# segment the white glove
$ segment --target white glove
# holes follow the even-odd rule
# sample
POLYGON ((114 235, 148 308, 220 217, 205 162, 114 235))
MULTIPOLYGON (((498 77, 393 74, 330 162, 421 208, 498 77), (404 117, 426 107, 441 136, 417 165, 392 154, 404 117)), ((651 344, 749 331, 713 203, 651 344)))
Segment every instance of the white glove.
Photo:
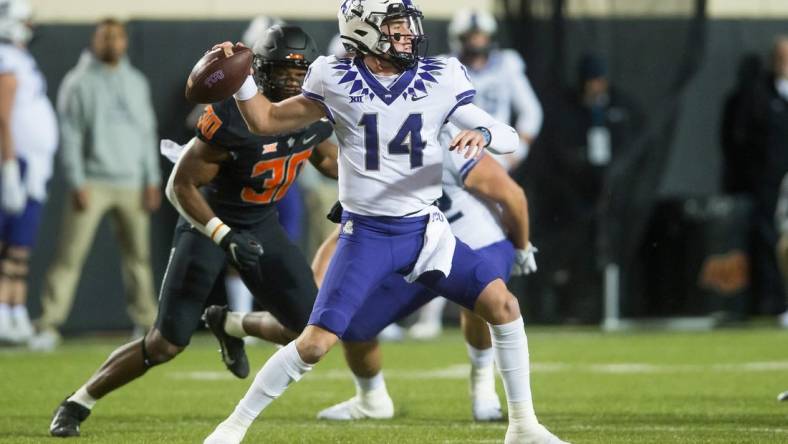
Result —
POLYGON ((515 262, 513 266, 512 273, 513 276, 519 276, 531 274, 537 271, 537 265, 535 259, 535 254, 539 250, 529 242, 525 249, 520 249, 516 250, 515 262))
POLYGON ((13 214, 19 214, 24 210, 27 199, 27 193, 21 178, 18 160, 14 159, 3 163, 0 171, 1 181, 0 198, 3 211, 13 214))

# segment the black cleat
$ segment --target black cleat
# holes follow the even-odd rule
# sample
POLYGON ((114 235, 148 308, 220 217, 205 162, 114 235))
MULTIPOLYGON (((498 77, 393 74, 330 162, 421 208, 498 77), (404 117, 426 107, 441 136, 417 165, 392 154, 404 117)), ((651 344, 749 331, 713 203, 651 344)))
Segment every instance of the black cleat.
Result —
POLYGON ((76 437, 80 436, 80 424, 90 415, 91 410, 75 402, 69 401, 67 397, 58 407, 54 412, 49 431, 52 436, 57 437, 76 437))
POLYGON ((249 373, 249 364, 247 356, 244 349, 244 340, 229 335, 225 331, 224 326, 228 310, 227 306, 223 307, 214 305, 207 307, 202 317, 206 325, 212 332, 219 342, 222 359, 228 370, 237 377, 242 379, 247 377, 249 373))

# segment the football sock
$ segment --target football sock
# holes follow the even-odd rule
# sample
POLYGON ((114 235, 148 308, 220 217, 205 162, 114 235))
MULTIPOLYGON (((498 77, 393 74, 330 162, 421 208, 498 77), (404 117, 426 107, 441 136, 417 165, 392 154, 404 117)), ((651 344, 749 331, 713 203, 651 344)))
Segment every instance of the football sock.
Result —
POLYGON ((538 423, 533 406, 530 384, 529 354, 523 319, 521 317, 507 324, 490 326, 496 364, 502 377, 509 408, 509 424, 516 426, 531 426, 538 423))
POLYGON ((242 339, 248 335, 243 328, 243 320, 247 313, 228 312, 226 318, 225 317, 224 329, 227 334, 234 337, 242 339))
POLYGON ((249 312, 253 311, 253 296, 239 276, 235 275, 230 275, 225 278, 225 286, 227 295, 229 310, 241 312, 249 312))
POLYGON ((68 401, 72 401, 85 407, 92 410, 97 401, 97 400, 90 395, 87 391, 86 387, 82 386, 72 395, 68 399, 68 401))
POLYGON ((478 349, 466 343, 466 346, 468 354, 472 367, 480 368, 492 366, 494 359, 494 353, 493 348, 483 349, 478 349))
POLYGON ((382 371, 374 376, 369 378, 365 378, 354 375, 353 374, 357 390, 357 394, 362 396, 372 391, 377 390, 382 388, 385 392, 385 382, 382 371))
POLYGON ((9 304, 5 303, 0 303, 0 325, 5 326, 9 326, 11 321, 11 310, 9 304))
POLYGON ((447 301, 444 297, 436 297, 428 303, 421 309, 419 314, 418 323, 434 323, 441 324, 443 312, 447 301))
POLYGON ((303 375, 311 370, 313 366, 303 362, 297 351, 295 341, 276 351, 257 374, 252 385, 227 420, 248 428, 254 420, 267 406, 281 395, 292 382, 300 380, 303 375))
POLYGON ((468 354, 471 364, 471 388, 473 392, 484 393, 495 393, 495 379, 493 363, 494 361, 494 352, 493 348, 485 349, 477 349, 466 343, 468 354))

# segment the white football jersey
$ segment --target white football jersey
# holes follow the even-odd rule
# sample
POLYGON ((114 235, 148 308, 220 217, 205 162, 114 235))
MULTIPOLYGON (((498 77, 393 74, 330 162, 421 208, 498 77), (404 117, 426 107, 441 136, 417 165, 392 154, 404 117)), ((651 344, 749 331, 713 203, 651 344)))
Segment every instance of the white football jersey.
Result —
MULTIPOLYGON (((519 54, 512 50, 496 50, 491 52, 487 63, 483 69, 476 71, 472 69, 468 70, 471 80, 477 91, 474 104, 491 114, 496 120, 507 124, 511 122, 513 109, 517 112, 518 116, 515 127, 520 132, 536 137, 541 129, 543 117, 543 111, 536 95, 525 73, 526 67, 525 63, 519 54)), ((523 143, 520 148, 519 156, 524 157, 527 153, 527 148, 523 143)), ((492 155, 494 158, 505 165, 501 156, 492 155)))
MULTIPOLYGON (((506 233, 501 220, 501 211, 497 204, 476 196, 465 189, 465 180, 467 176, 478 163, 480 159, 468 159, 452 150, 444 155, 442 182, 444 193, 439 202, 439 206, 446 216, 456 237, 470 246, 474 250, 482 248, 506 239, 506 233)), ((451 140, 452 131, 448 129, 441 133, 441 140, 446 147, 451 140)))
POLYGON ((462 64, 456 58, 426 58, 419 60, 416 66, 396 76, 385 78, 372 74, 361 59, 343 59, 330 56, 319 58, 312 64, 304 82, 303 91, 304 95, 321 103, 334 126, 340 149, 339 168, 339 198, 345 209, 356 214, 372 216, 406 216, 419 212, 440 198, 443 156, 447 148, 439 144, 438 135, 445 122, 458 107, 472 103, 475 91, 462 64))
POLYGON ((10 44, 0 43, 0 74, 14 74, 17 83, 17 87, 12 110, 11 134, 14 147, 18 157, 26 161, 28 170, 28 192, 31 196, 40 200, 45 197, 45 185, 51 174, 53 156, 58 144, 58 130, 55 112, 46 94, 46 83, 34 59, 26 50, 10 44))

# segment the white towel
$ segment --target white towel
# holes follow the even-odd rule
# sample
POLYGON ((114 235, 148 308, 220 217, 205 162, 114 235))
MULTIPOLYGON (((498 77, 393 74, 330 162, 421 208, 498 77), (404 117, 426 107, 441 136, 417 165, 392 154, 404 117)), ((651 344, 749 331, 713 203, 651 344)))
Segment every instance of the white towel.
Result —
POLYGON ((451 271, 454 252, 456 245, 456 241, 446 217, 436 206, 432 206, 427 209, 429 217, 422 248, 415 265, 411 273, 404 277, 407 282, 412 283, 418 279, 421 275, 429 271, 441 271, 447 278, 451 271))
POLYGON ((173 163, 177 163, 177 162, 185 150, 195 143, 196 138, 192 138, 187 144, 183 145, 178 144, 178 143, 168 139, 164 139, 160 141, 160 150, 161 154, 173 163))

